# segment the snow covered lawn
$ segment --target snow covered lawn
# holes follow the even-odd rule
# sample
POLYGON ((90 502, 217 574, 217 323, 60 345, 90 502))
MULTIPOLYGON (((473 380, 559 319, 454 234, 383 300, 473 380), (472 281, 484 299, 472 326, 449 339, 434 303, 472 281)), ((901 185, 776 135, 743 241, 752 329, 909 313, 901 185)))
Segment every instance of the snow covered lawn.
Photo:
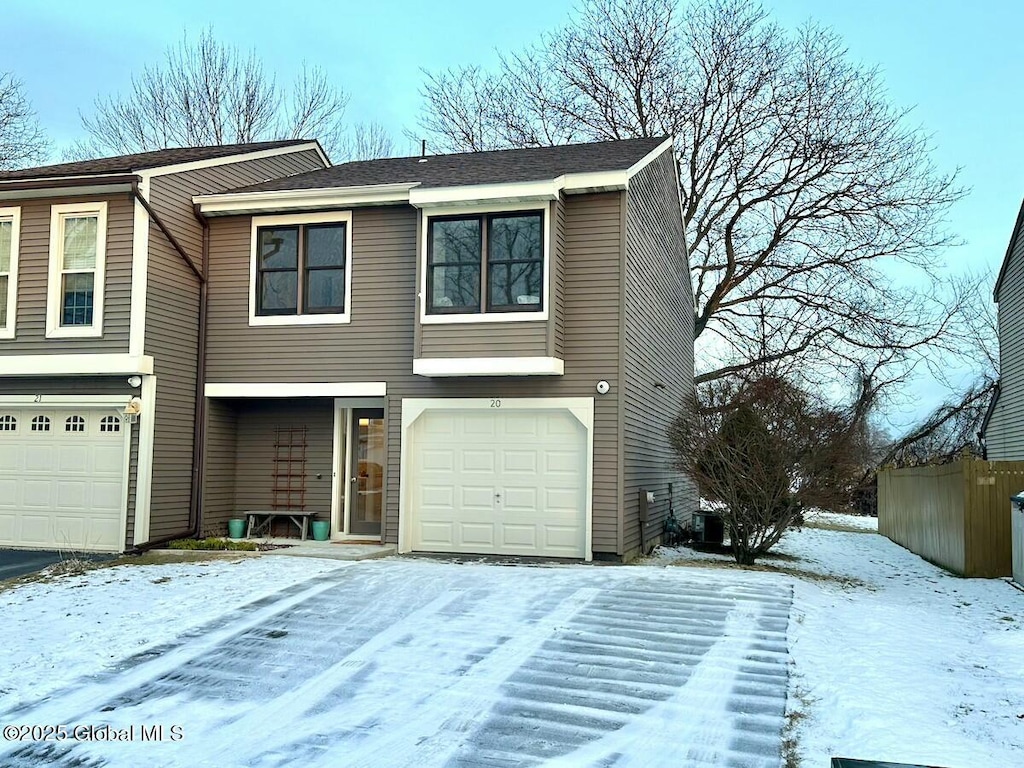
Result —
POLYGON ((633 567, 567 566, 519 567, 396 559, 359 563, 280 557, 105 569, 0 592, 4 653, 0 682, 0 724, 109 725, 117 734, 132 726, 166 726, 159 744, 135 730, 132 742, 0 743, 0 765, 316 766, 495 765, 779 766, 782 736, 793 740, 803 768, 826 766, 831 755, 971 768, 1020 765, 1024 736, 1024 594, 1002 580, 965 580, 946 574, 867 529, 875 521, 832 516, 787 535, 767 570, 744 571, 689 549, 663 550, 648 563, 633 567), (168 729, 183 726, 179 741, 168 729), (784 711, 792 724, 783 735, 784 711))
MULTIPOLYGON (((789 635, 791 667, 789 710, 801 713, 794 720, 797 751, 805 767, 827 766, 830 755, 961 768, 995 768, 1024 765, 1024 593, 1002 580, 965 579, 951 575, 879 536, 875 519, 824 514, 809 520, 810 527, 788 533, 777 550, 788 558, 763 560, 770 567, 807 573, 793 580, 795 588, 789 635), (862 528, 864 533, 847 532, 836 528, 862 528)), ((661 552, 656 561, 726 559, 684 549, 661 552)))

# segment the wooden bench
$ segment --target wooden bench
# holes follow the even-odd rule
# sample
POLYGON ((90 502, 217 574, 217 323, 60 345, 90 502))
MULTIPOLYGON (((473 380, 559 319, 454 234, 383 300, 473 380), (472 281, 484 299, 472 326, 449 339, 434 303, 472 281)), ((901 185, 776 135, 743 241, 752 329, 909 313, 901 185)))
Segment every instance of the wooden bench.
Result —
POLYGON ((247 530, 246 537, 251 538, 272 530, 271 526, 276 518, 286 518, 291 520, 301 532, 301 540, 305 541, 307 537, 308 519, 316 517, 318 513, 314 511, 294 510, 256 510, 246 512, 247 520, 247 530))

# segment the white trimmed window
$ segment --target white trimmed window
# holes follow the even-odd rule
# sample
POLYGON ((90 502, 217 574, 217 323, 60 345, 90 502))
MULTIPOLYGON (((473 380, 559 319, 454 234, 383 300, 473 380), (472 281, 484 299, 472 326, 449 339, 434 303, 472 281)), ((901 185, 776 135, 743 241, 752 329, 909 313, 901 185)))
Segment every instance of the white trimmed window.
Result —
POLYGON ((14 338, 15 334, 18 268, 18 256, 20 233, 20 208, 12 207, 10 208, 0 208, 0 338, 14 338))
POLYGON ((350 322, 351 282, 351 212, 333 212, 257 217, 252 219, 249 305, 250 325, 329 324, 350 322))
POLYGON ((447 209, 423 214, 423 249, 421 265, 421 321, 425 323, 492 322, 547 319, 547 301, 550 276, 548 210, 510 205, 484 208, 472 207, 460 210, 447 209))
POLYGON ((103 301, 107 213, 107 202, 51 205, 49 271, 47 315, 47 337, 97 337, 102 335, 103 301))

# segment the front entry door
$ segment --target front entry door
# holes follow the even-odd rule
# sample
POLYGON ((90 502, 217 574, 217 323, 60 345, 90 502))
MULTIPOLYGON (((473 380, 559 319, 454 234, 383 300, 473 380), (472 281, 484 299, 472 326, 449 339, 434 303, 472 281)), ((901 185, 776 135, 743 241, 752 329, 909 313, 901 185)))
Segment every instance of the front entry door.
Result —
POLYGON ((354 535, 380 535, 384 500, 383 470, 385 461, 384 409, 354 409, 352 417, 352 464, 350 468, 351 480, 350 533, 354 535))

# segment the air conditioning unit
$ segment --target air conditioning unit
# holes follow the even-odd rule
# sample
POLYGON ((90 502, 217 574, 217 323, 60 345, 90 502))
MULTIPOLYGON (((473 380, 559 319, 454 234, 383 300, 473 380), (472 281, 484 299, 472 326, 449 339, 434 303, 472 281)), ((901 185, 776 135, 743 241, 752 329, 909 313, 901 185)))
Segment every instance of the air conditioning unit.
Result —
POLYGON ((721 517, 713 512, 699 510, 692 515, 691 524, 694 544, 710 544, 721 545, 724 540, 724 523, 721 517))

